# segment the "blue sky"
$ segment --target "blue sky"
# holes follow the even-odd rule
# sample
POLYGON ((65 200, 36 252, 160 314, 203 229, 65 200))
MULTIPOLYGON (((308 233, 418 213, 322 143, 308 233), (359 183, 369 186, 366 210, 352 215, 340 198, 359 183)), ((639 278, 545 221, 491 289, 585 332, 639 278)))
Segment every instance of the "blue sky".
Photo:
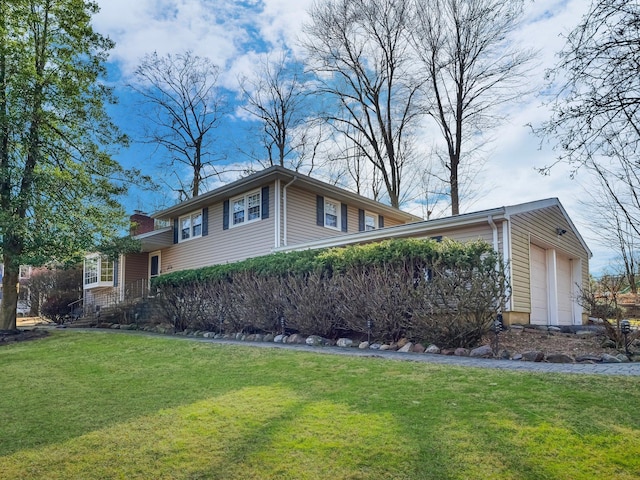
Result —
MULTIPOLYGON (((136 113, 138 100, 126 86, 141 57, 155 51, 160 55, 191 50, 194 54, 208 58, 221 67, 220 83, 231 100, 237 96, 239 76, 252 76, 260 54, 285 48, 302 54, 297 42, 313 0, 96 0, 102 9, 93 22, 96 29, 117 42, 111 56, 109 81, 115 88, 121 104, 111 109, 112 116, 124 131, 135 139, 138 135, 141 119, 136 113)), ((551 197, 558 197, 594 253, 591 270, 597 274, 610 264, 610 253, 596 242, 597 236, 580 201, 585 195, 586 176, 578 174, 577 179, 570 179, 568 168, 560 165, 548 176, 539 175, 534 169, 553 162, 554 155, 549 145, 540 149, 540 141, 529 132, 526 123, 538 124, 548 118, 548 111, 542 104, 540 96, 533 95, 505 111, 507 121, 494 132, 494 140, 485 150, 486 163, 481 174, 475 179, 479 194, 473 201, 462 205, 463 213, 551 197)), ((523 46, 540 49, 538 63, 526 79, 534 90, 541 91, 544 84, 544 71, 554 65, 556 52, 564 46, 561 34, 569 33, 586 11, 590 2, 583 0, 537 0, 527 3, 525 21, 516 36, 523 46)), ((222 150, 230 151, 228 161, 240 164, 248 159, 232 148, 234 142, 241 142, 250 125, 246 119, 232 112, 217 133, 222 150)), ((136 166, 148 175, 161 176, 156 167, 161 152, 134 142, 131 147, 120 152, 117 157, 124 166, 136 166)), ((152 193, 134 190, 126 201, 128 210, 140 209, 149 212, 171 204, 174 200, 168 190, 152 193)), ((424 215, 419 204, 409 204, 405 208, 418 215, 424 215)), ((227 176, 223 181, 235 180, 237 174, 227 176)))

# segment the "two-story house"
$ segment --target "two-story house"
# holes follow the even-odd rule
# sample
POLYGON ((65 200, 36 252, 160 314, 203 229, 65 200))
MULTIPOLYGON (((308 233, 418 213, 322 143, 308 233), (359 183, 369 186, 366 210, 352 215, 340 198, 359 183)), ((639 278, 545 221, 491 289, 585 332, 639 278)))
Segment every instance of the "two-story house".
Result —
POLYGON ((421 238, 448 237, 459 241, 484 239, 501 253, 508 267, 512 293, 505 315, 506 321, 545 324, 580 324, 585 318, 577 301, 580 286, 587 285, 590 251, 558 200, 550 199, 426 221, 418 217, 299 173, 275 166, 153 214, 153 219, 139 215, 139 225, 146 224, 135 236, 143 243, 141 253, 121 256, 115 263, 97 253, 86 256, 84 276, 85 307, 104 305, 141 293, 148 280, 164 273, 236 261, 280 251, 330 247, 408 237, 421 238), (163 228, 151 229, 154 221, 170 225, 163 228))

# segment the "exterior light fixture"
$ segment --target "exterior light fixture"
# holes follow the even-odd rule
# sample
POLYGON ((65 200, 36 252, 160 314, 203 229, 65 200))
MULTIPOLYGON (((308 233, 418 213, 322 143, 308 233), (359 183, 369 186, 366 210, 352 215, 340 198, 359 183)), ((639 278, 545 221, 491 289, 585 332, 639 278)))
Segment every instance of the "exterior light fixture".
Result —
POLYGON ((371 335, 373 324, 372 320, 368 318, 367 323, 367 342, 370 343, 371 335))
POLYGON ((628 356, 630 353, 629 349, 628 336, 631 330, 631 326, 629 320, 624 319, 620 323, 620 330, 624 337, 625 351, 625 352, 628 356))
POLYGON ((282 336, 283 335, 287 334, 285 333, 286 325, 286 321, 284 316, 280 316, 280 323, 282 332, 282 336))
POLYGON ((502 331, 504 326, 503 321, 503 315, 499 313, 493 323, 493 327, 492 329, 495 335, 495 355, 498 355, 499 345, 499 335, 501 331, 502 331))
POLYGON ((567 230, 560 227, 557 227, 556 230, 556 234, 559 236, 561 236, 567 233, 567 230))

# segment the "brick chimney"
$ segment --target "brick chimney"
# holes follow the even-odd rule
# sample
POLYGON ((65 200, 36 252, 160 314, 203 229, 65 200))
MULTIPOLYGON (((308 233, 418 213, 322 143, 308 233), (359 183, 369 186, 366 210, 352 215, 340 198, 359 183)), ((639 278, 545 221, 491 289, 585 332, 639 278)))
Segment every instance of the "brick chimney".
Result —
POLYGON ((133 215, 130 216, 130 220, 131 224, 130 233, 133 236, 154 231, 154 227, 155 223, 154 219, 150 217, 143 212, 139 210, 135 210, 133 215))

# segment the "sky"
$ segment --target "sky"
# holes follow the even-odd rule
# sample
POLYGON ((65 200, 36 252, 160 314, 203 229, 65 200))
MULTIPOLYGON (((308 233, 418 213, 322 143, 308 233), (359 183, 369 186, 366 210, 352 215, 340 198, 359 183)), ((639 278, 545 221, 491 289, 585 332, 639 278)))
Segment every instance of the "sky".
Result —
MULTIPOLYGON (((160 55, 190 50, 196 55, 209 58, 222 68, 219 83, 232 94, 238 91, 238 77, 251 75, 258 55, 264 51, 277 50, 285 46, 295 51, 300 49, 298 43, 312 0, 96 0, 102 10, 94 18, 94 29, 116 41, 110 57, 108 83, 112 85, 121 103, 110 110, 114 120, 123 130, 135 139, 141 120, 135 113, 137 97, 126 86, 143 55, 156 51, 160 55)), ((550 175, 542 176, 535 169, 553 163, 555 155, 550 145, 540 145, 540 139, 532 134, 526 124, 539 124, 550 116, 541 95, 534 94, 505 111, 506 121, 492 133, 494 140, 485 150, 486 163, 481 174, 476 180, 478 193, 471 203, 461 205, 462 213, 554 197, 558 197, 594 254, 590 267, 593 274, 603 273, 612 263, 612 253, 597 242, 597 232, 589 220, 589 213, 579 201, 585 198, 586 176, 579 173, 575 179, 570 179, 568 166, 559 165, 553 168, 550 175)), ((565 45, 562 36, 570 32, 586 12, 590 2, 583 0, 533 0, 526 3, 525 17, 516 36, 522 47, 539 49, 539 55, 526 80, 532 91, 541 92, 544 87, 544 72, 557 62, 556 53, 565 45)), ((148 174, 156 175, 154 158, 159 153, 148 147, 135 142, 115 156, 125 166, 136 166, 148 174)), ((134 190, 127 200, 127 210, 139 209, 150 212, 166 205, 168 192, 151 194, 134 190)), ((237 134, 245 123, 241 117, 232 115, 227 125, 237 134)), ((423 216, 417 205, 409 205, 408 210, 423 216)), ((239 153, 237 158, 229 158, 230 162, 242 162, 239 153)), ((226 132, 217 132, 220 137, 225 138, 226 132)))

